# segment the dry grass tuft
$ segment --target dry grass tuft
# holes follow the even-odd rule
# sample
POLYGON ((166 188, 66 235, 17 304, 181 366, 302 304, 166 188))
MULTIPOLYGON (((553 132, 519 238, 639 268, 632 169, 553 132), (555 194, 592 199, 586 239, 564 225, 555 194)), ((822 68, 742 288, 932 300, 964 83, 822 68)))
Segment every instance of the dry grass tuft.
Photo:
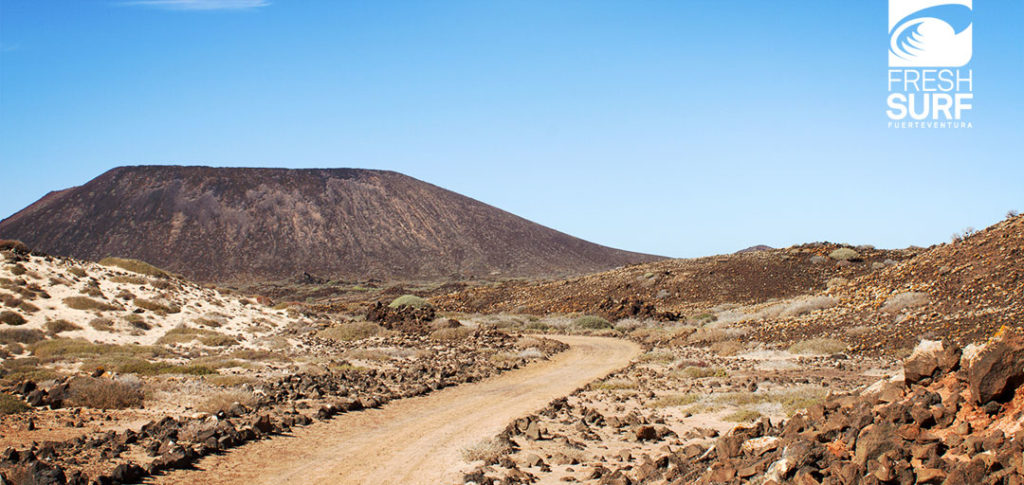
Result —
POLYGON ((810 354, 825 355, 837 353, 845 351, 849 345, 844 342, 839 340, 827 338, 816 338, 795 343, 789 347, 788 352, 795 354, 810 354))
POLYGON ((68 297, 63 300, 64 304, 70 308, 78 310, 86 310, 109 311, 120 309, 113 305, 84 296, 75 296, 73 297, 68 297))
POLYGON ((240 404, 248 408, 254 408, 257 402, 256 396, 251 392, 238 389, 236 390, 228 390, 216 392, 207 398, 198 406, 198 410, 210 413, 214 413, 228 409, 236 403, 240 404))
POLYGON ((237 344, 238 340, 234 337, 218 332, 212 330, 193 328, 182 325, 171 330, 157 340, 157 344, 178 344, 191 342, 197 340, 202 344, 211 347, 223 347, 237 344))
POLYGON ((171 278, 173 275, 148 263, 134 259, 112 257, 108 257, 99 261, 99 265, 116 267, 139 274, 161 278, 171 278))
POLYGON ((42 331, 35 329, 30 329, 16 328, 14 329, 0 329, 0 344, 18 343, 29 344, 37 342, 45 339, 45 335, 42 331))
POLYGON ((340 325, 336 325, 320 330, 317 335, 324 338, 339 341, 350 341, 359 340, 375 336, 380 334, 385 331, 380 325, 370 322, 355 322, 340 325))
POLYGON ((486 464, 496 464, 500 458, 512 451, 511 444, 506 440, 502 440, 498 438, 491 438, 478 443, 462 450, 462 456, 465 462, 483 461, 486 464))
POLYGON ((892 296, 888 298, 882 308, 883 312, 896 313, 906 309, 926 305, 929 301, 929 295, 924 292, 904 292, 892 296))
POLYGON ((446 328, 439 329, 430 333, 430 339, 449 342, 463 340, 473 335, 474 331, 472 328, 462 326, 464 327, 446 328))
POLYGON ((696 394, 676 394, 674 395, 668 395, 660 397, 648 403, 647 406, 653 408, 676 407, 693 404, 700 400, 700 396, 696 394))
POLYGON ((116 380, 86 377, 77 377, 70 382, 70 402, 76 406, 104 409, 121 409, 141 406, 144 398, 141 382, 136 379, 120 379, 116 380))
POLYGON ((135 298, 133 302, 137 307, 150 311, 162 316, 164 315, 178 313, 182 310, 180 307, 176 305, 142 298, 135 298))

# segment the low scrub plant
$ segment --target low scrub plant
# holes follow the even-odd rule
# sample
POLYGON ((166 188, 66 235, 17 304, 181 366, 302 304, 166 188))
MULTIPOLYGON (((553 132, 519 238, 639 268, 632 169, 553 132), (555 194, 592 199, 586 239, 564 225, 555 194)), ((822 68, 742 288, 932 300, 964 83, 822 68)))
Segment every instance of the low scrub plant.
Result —
POLYGON ((45 335, 42 331, 35 329, 13 328, 15 329, 0 329, 0 344, 18 343, 25 344, 30 344, 46 339, 45 335))
POLYGON ((64 304, 70 308, 78 310, 83 310, 110 311, 119 309, 119 308, 108 303, 84 296, 72 296, 63 299, 64 304))
POLYGON ((97 330, 107 332, 114 332, 114 323, 109 319, 100 317, 92 319, 89 323, 90 327, 97 330))
POLYGON ((0 314, 0 322, 9 325, 16 326, 26 324, 26 319, 19 314, 15 312, 11 311, 2 311, 0 314))
POLYGON ((816 311, 833 307, 837 303, 834 298, 827 296, 818 296, 814 297, 807 297, 798 299, 788 305, 780 312, 779 316, 784 317, 794 317, 804 315, 816 311))
POLYGON ((103 409, 121 409, 141 406, 144 396, 141 381, 125 379, 110 379, 86 377, 77 377, 71 381, 69 386, 70 402, 76 406, 103 409))
POLYGON ((339 341, 350 341, 359 340, 375 336, 380 334, 385 331, 380 325, 370 322, 354 322, 344 324, 336 325, 320 330, 317 335, 324 338, 339 341))
POLYGON ((788 350, 792 354, 811 354, 824 355, 837 353, 845 351, 848 346, 845 342, 839 340, 828 338, 816 338, 798 342, 791 345, 788 350))
POLYGON ((493 438, 484 440, 462 450, 463 459, 467 462, 482 461, 486 464, 496 464, 500 458, 512 451, 512 447, 508 440, 503 440, 499 438, 493 438))
POLYGON ((179 313, 181 309, 179 306, 154 300, 139 298, 135 298, 133 302, 137 307, 153 312, 159 315, 163 315, 179 313))
POLYGON ((144 275, 160 278, 170 278, 174 275, 143 261, 126 258, 108 257, 100 260, 99 264, 104 266, 113 267, 117 267, 132 272, 144 275))
POLYGON ((574 319, 571 325, 577 328, 591 330, 612 329, 612 324, 607 320, 599 316, 587 315, 574 319))
POLYGON ((882 310, 891 313, 897 313, 905 309, 926 305, 929 301, 929 295, 924 292, 905 292, 890 296, 883 305, 882 310))
POLYGON ((241 390, 226 390, 216 392, 208 397, 199 404, 198 410, 210 413, 214 413, 228 409, 236 403, 240 404, 248 408, 254 408, 257 402, 256 396, 252 392, 241 390))
POLYGON ((20 399, 7 393, 0 393, 0 415, 6 415, 15 414, 27 411, 31 408, 29 405, 20 399))
POLYGON ((421 308, 430 306, 429 302, 423 298, 416 296, 417 295, 406 294, 394 299, 388 306, 391 308, 410 307, 415 308, 421 308))
POLYGON ((182 325, 169 331, 157 340, 157 344, 178 344, 198 341, 202 344, 211 347, 223 347, 237 344, 238 340, 234 337, 212 330, 195 328, 182 325))
POLYGON ((750 409, 739 409, 723 417, 723 421, 742 423, 754 422, 763 417, 763 416, 760 412, 750 409))
POLYGON ((451 342, 465 339, 473 335, 474 331, 471 327, 462 326, 460 327, 438 329, 430 333, 430 338, 434 340, 451 342))
POLYGON ((700 400, 700 395, 689 393, 687 394, 676 394, 663 396, 649 402, 648 406, 652 408, 677 407, 693 404, 700 400))
POLYGON ((50 361, 71 358, 86 358, 123 356, 128 357, 137 357, 143 359, 150 359, 170 356, 170 352, 166 349, 154 346, 101 344, 93 343, 83 339, 56 338, 40 341, 30 345, 29 348, 33 356, 50 361))
POLYGON ((724 368, 716 367, 686 366, 678 371, 678 374, 684 377, 696 379, 711 377, 716 377, 723 378, 728 377, 728 373, 724 368))
POLYGON ((841 261, 854 261, 858 260, 862 257, 856 250, 849 248, 839 248, 829 253, 829 257, 834 260, 841 261))

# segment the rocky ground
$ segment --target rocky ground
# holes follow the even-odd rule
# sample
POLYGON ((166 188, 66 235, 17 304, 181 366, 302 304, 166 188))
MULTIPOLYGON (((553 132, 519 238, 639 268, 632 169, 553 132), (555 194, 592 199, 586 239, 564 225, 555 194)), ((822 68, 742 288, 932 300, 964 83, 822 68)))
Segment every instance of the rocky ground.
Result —
POLYGON ((725 357, 701 348, 652 349, 629 367, 552 404, 540 413, 514 422, 502 435, 466 453, 476 466, 465 476, 468 483, 558 483, 562 482, 647 483, 654 478, 649 469, 653 459, 674 452, 685 453, 685 460, 694 460, 719 437, 738 425, 764 419, 782 420, 808 406, 823 402, 829 394, 846 392, 863 387, 896 370, 896 361, 886 359, 840 355, 804 356, 782 352, 762 351, 725 357))

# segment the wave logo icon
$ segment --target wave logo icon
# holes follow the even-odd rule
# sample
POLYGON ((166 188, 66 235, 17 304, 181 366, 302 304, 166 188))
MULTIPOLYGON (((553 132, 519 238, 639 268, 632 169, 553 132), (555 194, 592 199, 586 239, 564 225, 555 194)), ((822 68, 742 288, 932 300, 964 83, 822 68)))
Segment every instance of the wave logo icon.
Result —
POLYGON ((973 21, 972 0, 889 0, 889 67, 960 67, 965 65, 972 59, 973 21))

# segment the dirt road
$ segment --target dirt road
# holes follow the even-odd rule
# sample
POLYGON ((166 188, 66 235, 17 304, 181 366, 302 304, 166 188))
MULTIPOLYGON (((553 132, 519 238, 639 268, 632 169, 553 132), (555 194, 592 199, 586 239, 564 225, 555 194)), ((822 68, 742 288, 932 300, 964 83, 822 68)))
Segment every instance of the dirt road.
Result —
POLYGON ((458 386, 420 397, 396 401, 377 409, 347 414, 297 430, 293 434, 251 443, 222 455, 213 455, 199 462, 196 470, 180 470, 154 479, 155 484, 301 484, 312 483, 335 484, 451 484, 460 480, 459 471, 465 466, 460 451, 500 432, 513 419, 537 411, 553 399, 570 393, 579 387, 625 365, 640 352, 640 347, 630 342, 614 339, 566 336, 557 338, 571 345, 570 349, 545 361, 480 382, 458 386))

